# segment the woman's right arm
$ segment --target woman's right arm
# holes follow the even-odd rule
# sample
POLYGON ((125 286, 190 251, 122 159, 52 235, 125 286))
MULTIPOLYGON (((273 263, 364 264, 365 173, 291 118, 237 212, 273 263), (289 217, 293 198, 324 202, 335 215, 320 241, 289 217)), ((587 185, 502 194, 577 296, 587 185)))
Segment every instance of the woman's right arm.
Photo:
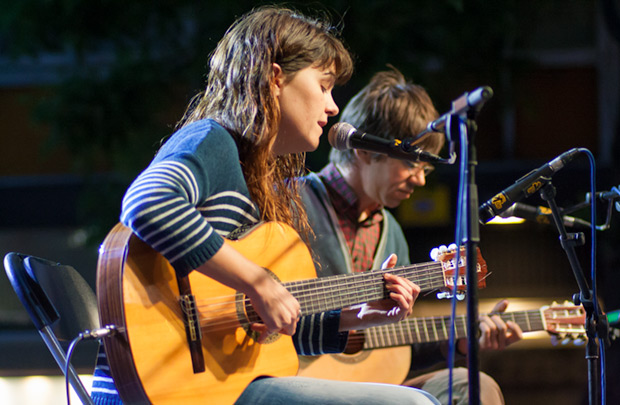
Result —
MULTIPOLYGON (((209 217, 218 222, 220 231, 224 234, 240 225, 242 220, 253 219, 253 205, 247 196, 240 191, 244 183, 234 143, 228 134, 221 129, 212 132, 201 142, 197 153, 165 151, 166 158, 152 163, 133 183, 124 197, 121 221, 128 226, 142 239, 167 258, 181 277, 195 269, 207 276, 248 296, 264 323, 251 326, 264 338, 270 332, 280 332, 291 336, 295 331, 299 306, 297 300, 282 286, 274 280, 260 267, 226 244, 210 222, 209 217), (226 181, 234 183, 227 188, 215 186, 222 172, 227 174, 226 181), (210 207, 202 207, 200 213, 197 206, 210 199, 210 207)), ((209 128, 197 128, 203 131, 209 131, 209 128)), ((199 130, 194 137, 201 136, 199 130)))
POLYGON ((224 244, 214 256, 195 270, 248 296, 254 308, 265 324, 253 324, 252 329, 260 333, 259 343, 263 342, 269 334, 278 332, 287 335, 294 335, 300 311, 299 302, 281 284, 276 281, 261 267, 252 262, 229 245, 224 244))

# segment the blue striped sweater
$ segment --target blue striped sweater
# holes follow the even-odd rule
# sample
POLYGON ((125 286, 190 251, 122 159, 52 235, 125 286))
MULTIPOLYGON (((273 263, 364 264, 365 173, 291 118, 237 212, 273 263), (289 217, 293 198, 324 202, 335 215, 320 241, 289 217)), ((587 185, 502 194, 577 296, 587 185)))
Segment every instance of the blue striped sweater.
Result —
MULTIPOLYGON (((162 147, 149 166, 134 181, 123 198, 121 221, 143 240, 164 256, 180 276, 184 276, 211 258, 222 246, 224 237, 241 225, 256 223, 259 217, 257 208, 251 199, 240 166, 237 146, 231 135, 213 120, 202 120, 188 125, 173 134, 162 147)), ((297 332, 293 339, 297 353, 305 355, 312 355, 341 352, 344 348, 347 334, 338 332, 340 311, 331 311, 325 313, 303 317, 298 325, 297 332)), ((117 404, 121 403, 109 370, 104 352, 99 354, 91 395, 97 404, 117 404)))

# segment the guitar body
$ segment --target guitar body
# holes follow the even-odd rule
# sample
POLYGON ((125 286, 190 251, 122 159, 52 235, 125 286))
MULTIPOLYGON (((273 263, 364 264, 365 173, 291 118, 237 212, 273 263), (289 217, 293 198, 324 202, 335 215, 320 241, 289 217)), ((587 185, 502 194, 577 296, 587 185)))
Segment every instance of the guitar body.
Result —
MULTIPOLYGON (((127 403, 180 404, 233 403, 252 380, 262 375, 279 376, 294 376, 298 369, 298 358, 290 337, 275 334, 265 344, 258 344, 249 330, 242 295, 231 289, 196 271, 190 273, 189 280, 196 302, 202 333, 201 347, 204 358, 205 372, 194 373, 182 309, 179 303, 179 288, 174 270, 167 260, 134 235, 130 230, 119 224, 109 233, 100 250, 97 283, 100 314, 102 325, 115 324, 121 332, 105 339, 104 343, 111 371, 122 399, 127 403)), ((314 265, 308 249, 293 229, 279 223, 266 223, 254 229, 251 234, 237 241, 225 241, 250 260, 269 270, 282 282, 316 277, 314 265)))
POLYGON ((392 384, 401 384, 406 378, 410 369, 411 359, 411 346, 406 346, 395 347, 361 351, 351 354, 332 354, 317 356, 300 356, 298 376, 344 381, 385 383, 392 384))

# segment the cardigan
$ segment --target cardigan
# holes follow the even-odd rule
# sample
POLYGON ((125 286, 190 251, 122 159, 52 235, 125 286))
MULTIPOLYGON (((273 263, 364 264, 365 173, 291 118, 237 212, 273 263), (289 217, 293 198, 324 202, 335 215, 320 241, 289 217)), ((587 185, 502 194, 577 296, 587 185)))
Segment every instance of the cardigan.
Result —
MULTIPOLYGON (((331 202, 328 190, 319 176, 313 172, 304 177, 301 194, 315 237, 310 240, 311 249, 315 258, 316 268, 318 276, 329 276, 339 274, 350 274, 352 268, 351 257, 343 234, 338 225, 338 215, 331 202)), ((410 264, 408 244, 404 236, 402 229, 392 214, 383 207, 382 212, 384 219, 381 226, 381 235, 375 253, 373 264, 373 269, 378 269, 391 253, 396 253, 398 257, 397 266, 404 266, 410 264)), ((427 368, 446 359, 447 349, 443 342, 412 344, 412 370, 427 368)))

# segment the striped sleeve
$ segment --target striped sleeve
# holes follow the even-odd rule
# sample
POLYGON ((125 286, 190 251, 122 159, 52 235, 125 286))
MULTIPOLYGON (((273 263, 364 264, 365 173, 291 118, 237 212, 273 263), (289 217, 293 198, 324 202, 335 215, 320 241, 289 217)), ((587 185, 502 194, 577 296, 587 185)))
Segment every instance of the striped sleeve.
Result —
POLYGON ((105 353, 102 346, 100 346, 95 370, 93 378, 93 383, 91 391, 91 397, 95 405, 123 405, 114 382, 112 378, 105 353))
POLYGON ((139 176, 129 188, 123 199, 121 221, 133 230, 137 235, 165 257, 181 276, 187 275, 192 269, 198 267, 210 258, 219 250, 223 243, 222 237, 215 232, 212 226, 196 208, 202 191, 199 184, 206 188, 206 179, 197 180, 196 175, 197 170, 190 168, 190 161, 178 160, 164 160, 152 165, 139 176))
POLYGON ((339 332, 340 310, 335 310, 302 317, 297 326, 297 331, 293 337, 293 341, 297 352, 301 355, 317 355, 329 353, 341 353, 344 349, 346 345, 348 334, 347 332, 339 332))

